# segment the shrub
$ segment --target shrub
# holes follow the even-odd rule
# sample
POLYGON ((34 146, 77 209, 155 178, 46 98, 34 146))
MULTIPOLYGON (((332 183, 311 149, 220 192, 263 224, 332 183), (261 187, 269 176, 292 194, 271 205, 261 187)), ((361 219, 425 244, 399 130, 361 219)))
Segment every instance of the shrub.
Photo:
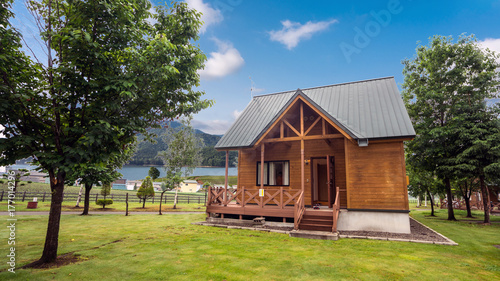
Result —
POLYGON ((2 180, 0 180, 0 184, 4 184, 5 182, 2 180))
POLYGON ((111 205, 113 204, 113 200, 111 199, 98 199, 96 203, 98 205, 103 207, 104 209, 106 205, 111 205))
POLYGON ((28 184, 31 184, 33 182, 31 181, 27 181, 28 184))

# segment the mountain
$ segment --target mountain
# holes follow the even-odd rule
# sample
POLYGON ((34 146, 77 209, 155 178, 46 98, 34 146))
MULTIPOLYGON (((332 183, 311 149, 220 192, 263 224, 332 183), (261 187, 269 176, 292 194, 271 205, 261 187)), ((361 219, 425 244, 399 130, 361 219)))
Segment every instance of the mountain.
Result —
MULTIPOLYGON (((132 165, 163 165, 162 161, 158 158, 156 158, 158 152, 166 150, 167 146, 163 140, 162 135, 168 132, 168 128, 162 128, 158 129, 152 129, 148 132, 155 134, 157 137, 153 138, 155 142, 146 141, 143 135, 138 135, 138 142, 137 150, 133 158, 129 163, 132 165)), ((221 136, 208 134, 200 130, 195 129, 195 135, 199 138, 203 140, 204 146, 201 151, 202 157, 202 166, 225 166, 225 152, 215 150, 214 146, 220 140, 221 136)), ((234 166, 237 159, 237 152, 230 152, 230 166, 234 166)), ((171 122, 169 126, 176 129, 183 125, 178 122, 171 122)))

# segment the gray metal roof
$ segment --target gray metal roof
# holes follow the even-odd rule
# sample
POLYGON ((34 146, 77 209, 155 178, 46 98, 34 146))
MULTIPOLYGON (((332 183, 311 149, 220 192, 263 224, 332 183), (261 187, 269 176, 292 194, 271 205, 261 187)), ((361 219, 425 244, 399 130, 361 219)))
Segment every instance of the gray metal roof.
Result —
POLYGON ((381 78, 306 89, 259 96, 254 97, 242 113, 216 145, 216 149, 233 149, 253 146, 256 142, 298 95, 302 96, 328 117, 354 139, 378 139, 391 138, 414 137, 415 133, 397 86, 393 77, 381 78))

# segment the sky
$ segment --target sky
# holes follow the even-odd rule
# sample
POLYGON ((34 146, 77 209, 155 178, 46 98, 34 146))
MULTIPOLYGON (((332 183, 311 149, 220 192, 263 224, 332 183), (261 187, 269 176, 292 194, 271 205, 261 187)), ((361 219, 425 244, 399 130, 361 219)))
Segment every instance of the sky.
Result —
MULTIPOLYGON (((414 58, 416 46, 428 45, 430 36, 437 35, 452 36, 455 40, 462 34, 474 34, 481 45, 500 53, 500 0, 491 1, 481 0, 470 1, 452 0, 431 1, 405 0, 361 1, 330 1, 212 0, 185 0, 189 6, 203 13, 204 24, 200 32, 200 39, 196 42, 207 57, 204 69, 199 71, 201 82, 198 89, 205 92, 204 98, 215 100, 215 105, 195 115, 192 123, 194 127, 210 134, 223 135, 250 101, 252 96, 285 91, 384 77, 393 76, 399 86, 403 81, 401 60, 414 58)), ((35 53, 40 52, 32 39, 35 27, 23 4, 24 0, 15 0, 14 11, 17 15, 13 23, 21 30, 28 44, 32 44, 35 53)), ((151 0, 155 6, 166 1, 151 0)))

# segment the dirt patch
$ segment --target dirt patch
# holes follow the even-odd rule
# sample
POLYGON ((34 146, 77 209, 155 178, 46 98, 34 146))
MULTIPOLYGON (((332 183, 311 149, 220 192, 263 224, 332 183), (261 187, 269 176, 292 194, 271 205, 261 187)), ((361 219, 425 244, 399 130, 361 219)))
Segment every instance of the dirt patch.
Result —
POLYGON ((499 249, 500 249, 500 245, 492 245, 495 247, 499 249))
POLYGON ((410 234, 394 233, 383 232, 365 231, 339 231, 340 236, 341 235, 366 236, 373 237, 390 238, 395 239, 416 240, 421 241, 444 242, 449 242, 444 238, 428 228, 415 221, 414 219, 410 218, 410 234))
POLYGON ((48 263, 42 263, 34 262, 29 264, 22 267, 21 266, 22 269, 29 268, 41 269, 56 268, 86 260, 87 259, 82 259, 80 255, 73 252, 71 252, 66 254, 58 256, 56 260, 54 262, 48 263))

